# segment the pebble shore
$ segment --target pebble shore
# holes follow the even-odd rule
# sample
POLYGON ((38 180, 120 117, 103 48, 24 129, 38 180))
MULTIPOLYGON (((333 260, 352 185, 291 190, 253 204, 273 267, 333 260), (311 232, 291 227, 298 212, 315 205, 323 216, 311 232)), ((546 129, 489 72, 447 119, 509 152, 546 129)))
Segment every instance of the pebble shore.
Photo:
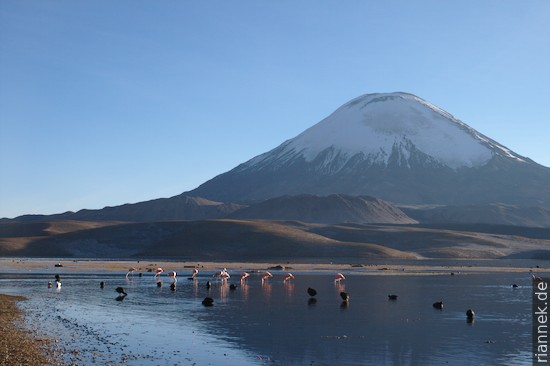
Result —
POLYGON ((54 359, 53 354, 52 339, 39 338, 35 336, 29 331, 20 326, 24 313, 17 307, 17 301, 24 301, 25 297, 0 294, 0 366, 8 365, 12 366, 23 365, 29 366, 48 365, 62 365, 54 359))

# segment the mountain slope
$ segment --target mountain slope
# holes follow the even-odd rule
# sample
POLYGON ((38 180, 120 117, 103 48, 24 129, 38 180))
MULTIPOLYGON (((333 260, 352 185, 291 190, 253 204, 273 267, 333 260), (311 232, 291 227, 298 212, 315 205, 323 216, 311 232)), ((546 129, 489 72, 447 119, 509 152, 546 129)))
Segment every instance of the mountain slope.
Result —
POLYGON ((28 215, 15 218, 14 221, 21 221, 32 222, 50 220, 69 220, 92 221, 120 221, 139 222, 156 221, 179 220, 196 220, 221 218, 243 207, 237 204, 216 202, 204 198, 187 196, 182 194, 169 198, 163 198, 131 204, 127 204, 94 210, 84 209, 77 212, 68 212, 60 214, 46 216, 42 215, 28 215))
POLYGON ((313 194, 318 195, 341 194, 375 196, 398 204, 481 204, 499 202, 512 204, 550 206, 550 170, 512 151, 478 132, 439 108, 413 95, 404 93, 366 94, 345 104, 327 118, 267 153, 262 154, 203 184, 189 193, 216 200, 233 202, 265 199, 286 195, 313 194))
POLYGON ((385 201, 370 197, 355 197, 343 195, 333 195, 322 197, 311 195, 301 195, 299 196, 286 196, 270 199, 235 212, 229 216, 233 218, 246 219, 283 220, 302 221, 316 223, 380 223, 403 224, 412 224, 417 222, 409 217, 396 207, 385 201))
POLYGON ((533 229, 510 227, 488 227, 461 225, 454 226, 386 225, 381 224, 371 225, 348 224, 334 225, 248 220, 208 220, 204 221, 177 221, 146 223, 88 223, 84 225, 78 222, 14 223, 0 223, 0 257, 50 257, 95 258, 175 258, 194 261, 271 261, 357 263, 379 258, 415 259, 420 258, 550 258, 550 229, 533 229), (30 233, 30 237, 20 236, 26 232, 30 233))

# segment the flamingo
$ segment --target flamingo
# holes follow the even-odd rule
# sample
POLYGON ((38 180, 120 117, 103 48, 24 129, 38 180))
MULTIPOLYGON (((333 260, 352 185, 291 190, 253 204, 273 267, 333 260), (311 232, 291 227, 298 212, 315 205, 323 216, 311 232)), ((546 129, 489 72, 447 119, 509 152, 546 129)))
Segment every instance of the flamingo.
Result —
POLYGON ((270 272, 266 271, 265 273, 264 271, 264 274, 262 278, 262 282, 263 282, 271 277, 273 277, 273 276, 270 272))
POLYGON ((295 278, 293 274, 291 273, 289 273, 285 276, 284 281, 285 282, 295 278))
POLYGON ((215 272, 213 276, 214 277, 220 278, 223 282, 223 280, 226 280, 231 277, 230 276, 228 273, 226 268, 223 269, 223 270, 215 272))
POLYGON ((243 272, 240 279, 241 285, 250 275, 250 274, 246 272, 243 272))
POLYGON ((126 277, 127 279, 129 275, 134 273, 136 270, 136 268, 132 267, 133 268, 129 268, 127 274, 126 273, 126 277))
POLYGON ((160 267, 158 267, 155 272, 156 272, 154 277, 156 277, 160 275, 162 275, 160 274, 164 272, 164 270, 160 267))
POLYGON ((177 281, 177 278, 176 280, 177 273, 174 271, 167 273, 168 278, 169 277, 172 277, 173 279, 173 283, 174 285, 177 281))
POLYGON ((195 278, 199 272, 200 271, 196 268, 194 268, 191 276, 192 279, 196 279, 195 278))
POLYGON ((345 276, 341 273, 337 273, 335 276, 334 282, 336 283, 340 283, 341 280, 345 279, 345 276))
POLYGON ((229 279, 230 277, 229 273, 224 269, 224 271, 222 271, 221 276, 222 281, 225 281, 229 279))
POLYGON ((532 280, 534 282, 540 282, 544 280, 540 277, 533 274, 531 274, 532 280))

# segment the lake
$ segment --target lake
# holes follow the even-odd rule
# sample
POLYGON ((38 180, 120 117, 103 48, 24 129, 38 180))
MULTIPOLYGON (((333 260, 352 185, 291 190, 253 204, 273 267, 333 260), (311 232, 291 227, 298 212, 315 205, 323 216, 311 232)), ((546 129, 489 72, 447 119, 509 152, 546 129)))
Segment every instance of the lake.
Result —
POLYGON ((47 333, 59 339, 60 352, 64 344, 65 359, 78 364, 127 365, 449 365, 531 365, 531 285, 529 273, 455 274, 363 274, 359 271, 350 274, 339 284, 333 283, 334 274, 318 273, 295 273, 295 280, 283 282, 285 272, 273 271, 274 277, 263 283, 260 274, 252 274, 245 285, 238 284, 239 272, 229 272, 233 277, 226 283, 212 279, 213 272, 201 272, 196 280, 187 280, 189 272, 180 273, 175 291, 170 290, 172 279, 162 276, 163 286, 158 288, 152 273, 125 278, 124 273, 65 273, 60 269, 46 273, 0 273, 0 292, 27 296, 30 300, 19 303, 28 313, 26 324, 40 334, 47 333), (48 281, 54 282, 53 273, 61 274, 62 289, 47 288, 48 281), (117 286, 123 286, 128 294, 121 302, 117 300, 117 286), (215 300, 213 307, 204 307, 201 302, 207 295, 215 300), (473 321, 467 321, 466 312, 471 307, 476 313, 473 321), (306 291, 308 287, 316 289, 317 295, 312 300, 306 291), (339 297, 342 291, 349 293, 350 300, 346 303, 339 297), (443 300, 443 309, 435 309, 431 304, 443 300), (397 300, 388 300, 388 294, 398 294, 397 300), (238 285, 235 290, 229 289, 229 282, 238 285), (212 287, 207 290, 206 281, 212 281, 212 287), (102 290, 99 285, 100 281, 106 282, 102 290))

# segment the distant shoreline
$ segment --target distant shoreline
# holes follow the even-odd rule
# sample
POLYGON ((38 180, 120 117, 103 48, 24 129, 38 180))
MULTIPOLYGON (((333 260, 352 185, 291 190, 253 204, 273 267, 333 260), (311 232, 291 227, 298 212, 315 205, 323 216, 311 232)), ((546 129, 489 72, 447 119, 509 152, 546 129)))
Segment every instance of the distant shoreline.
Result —
POLYGON ((151 259, 139 260, 74 259, 0 258, 0 272, 35 273, 44 271, 48 273, 55 272, 122 272, 126 273, 130 268, 136 268, 135 273, 143 273, 150 272, 159 267, 168 270, 180 271, 184 276, 186 272, 192 273, 193 268, 197 268, 201 271, 214 271, 224 267, 231 271, 253 271, 278 270, 288 272, 315 272, 324 273, 343 272, 360 275, 374 275, 378 274, 393 275, 464 273, 529 272, 543 273, 550 272, 550 262, 537 260, 452 260, 382 261, 378 260, 373 264, 363 263, 324 263, 312 261, 314 263, 254 262, 212 262, 164 260, 155 260, 151 259))

